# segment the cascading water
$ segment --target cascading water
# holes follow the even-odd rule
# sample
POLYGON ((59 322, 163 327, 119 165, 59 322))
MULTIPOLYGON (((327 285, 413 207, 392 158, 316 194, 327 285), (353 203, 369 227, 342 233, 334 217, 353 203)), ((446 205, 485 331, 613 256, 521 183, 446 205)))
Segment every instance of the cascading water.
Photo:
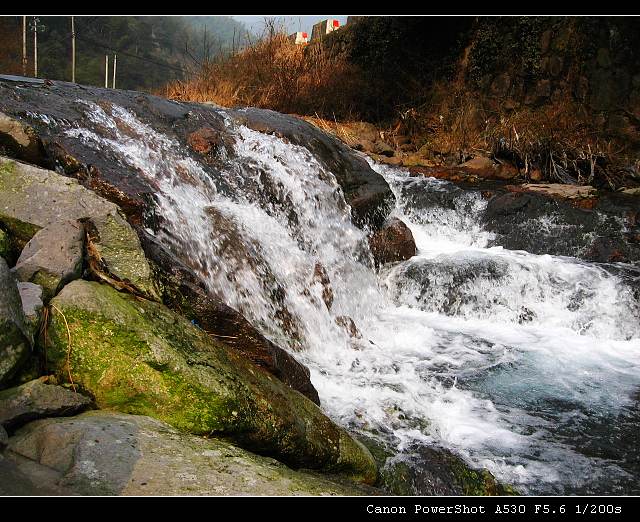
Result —
POLYGON ((464 191, 444 181, 411 177, 400 169, 371 165, 386 178, 398 198, 394 213, 412 228, 419 254, 375 274, 364 233, 351 223, 348 206, 333 175, 325 170, 307 149, 227 122, 236 139, 233 158, 228 158, 221 181, 213 178, 174 141, 140 121, 134 114, 115 105, 108 114, 96 104, 84 103, 91 128, 71 127, 64 132, 97 149, 109 148, 158 187, 156 199, 163 225, 152 233, 199 273, 209 288, 242 313, 267 336, 290 351, 310 369, 325 411, 338 422, 395 444, 399 452, 416 444, 437 444, 453 450, 474 465, 486 467, 499 478, 531 493, 614 492, 638 493, 638 453, 634 439, 639 420, 637 390, 640 383, 640 325, 637 300, 620 271, 638 279, 631 266, 611 268, 563 258, 487 246, 497 239, 478 224, 486 203, 478 192, 464 191), (318 264, 326 270, 334 296, 329 306, 314 272, 318 264), (344 327, 349 317, 358 330, 344 327))

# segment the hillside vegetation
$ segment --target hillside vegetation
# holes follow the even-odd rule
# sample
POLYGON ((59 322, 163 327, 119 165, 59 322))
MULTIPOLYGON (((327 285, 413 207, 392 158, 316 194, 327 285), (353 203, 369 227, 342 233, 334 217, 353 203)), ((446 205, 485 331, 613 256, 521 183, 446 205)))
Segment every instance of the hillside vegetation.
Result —
POLYGON ((235 55, 212 61, 187 81, 171 82, 162 93, 177 99, 215 102, 225 106, 251 105, 338 122, 361 120, 375 124, 400 160, 404 155, 423 165, 455 165, 481 154, 512 163, 526 179, 592 184, 612 189, 640 179, 640 52, 640 21, 627 18, 482 17, 478 18, 368 17, 352 23, 303 48, 291 44, 283 33, 273 33, 235 55))

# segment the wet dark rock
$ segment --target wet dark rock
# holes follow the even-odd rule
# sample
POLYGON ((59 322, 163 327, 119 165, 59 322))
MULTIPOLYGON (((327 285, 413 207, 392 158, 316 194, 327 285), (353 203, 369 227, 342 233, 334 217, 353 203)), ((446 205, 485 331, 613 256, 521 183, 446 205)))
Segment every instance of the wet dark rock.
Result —
POLYGON ((339 316, 335 318, 336 324, 341 327, 347 332, 349 336, 353 338, 358 339, 362 338, 362 335, 352 318, 348 316, 339 316))
POLYGON ((298 118, 263 109, 247 108, 229 112, 237 121, 257 131, 277 135, 296 145, 303 146, 310 150, 323 166, 334 174, 344 193, 346 201, 351 206, 354 222, 359 226, 369 226, 375 229, 381 226, 389 212, 395 198, 385 180, 370 168, 365 160, 351 151, 349 147, 332 136, 323 132, 312 125, 298 118))
POLYGON ((219 342, 232 348, 257 365, 319 405, 319 395, 310 380, 310 374, 308 369, 287 352, 264 337, 238 312, 225 304, 221 299, 208 292, 201 281, 192 270, 184 265, 178 258, 156 242, 151 236, 143 235, 143 245, 150 259, 156 266, 157 274, 163 289, 163 301, 169 308, 182 314, 211 335, 219 342))
POLYGON ((334 297, 333 291, 331 286, 331 282, 328 275, 327 271, 321 263, 316 263, 314 270, 312 279, 312 283, 321 285, 322 291, 322 298, 328 310, 330 311, 333 303, 334 297))
POLYGON ((4 390, 0 392, 0 423, 7 431, 12 431, 33 420, 46 417, 69 416, 82 412, 90 406, 92 401, 83 395, 53 384, 45 384, 44 380, 37 379, 17 387, 4 390))
POLYGON ((29 126, 7 115, 0 112, 0 155, 10 155, 18 159, 34 164, 42 165, 46 162, 44 150, 41 142, 35 131, 29 126))
POLYGON ((30 342, 20 296, 15 278, 3 258, 0 258, 0 389, 11 379, 25 362, 30 352, 30 342))
POLYGON ((381 229, 373 233, 369 239, 369 246, 376 265, 401 261, 409 259, 416 254, 416 245, 411 231, 399 218, 392 218, 385 223, 381 229))
POLYGON ((602 196, 596 200, 587 198, 590 203, 585 209, 573 199, 563 199, 533 192, 502 193, 490 200, 483 217, 485 226, 499 235, 492 243, 514 250, 524 250, 537 254, 566 255, 601 262, 632 262, 640 259, 640 246, 633 241, 640 228, 634 218, 638 207, 638 198, 615 194, 602 196))
MULTIPOLYGON (((232 156, 230 133, 224 122, 225 115, 258 131, 275 134, 295 144, 308 148, 326 168, 334 174, 352 208, 353 219, 358 225, 376 228, 382 224, 394 202, 393 194, 384 179, 370 168, 366 161, 341 142, 299 118, 261 109, 247 109, 233 110, 195 103, 180 103, 142 93, 121 90, 105 89, 60 82, 48 87, 23 79, 12 81, 2 78, 0 82, 0 110, 21 124, 31 126, 43 143, 49 165, 57 166, 67 174, 76 177, 86 186, 120 205, 127 214, 132 223, 141 224, 153 213, 153 194, 157 190, 132 167, 127 165, 110 150, 97 151, 82 140, 60 133, 58 124, 83 123, 101 133, 100 129, 87 121, 85 111, 88 103, 96 104, 108 114, 115 104, 133 113, 146 124, 184 145, 185 151, 190 150, 202 160, 203 151, 211 161, 203 161, 203 166, 217 183, 224 186, 225 180, 220 171, 221 164, 211 158, 216 148, 224 147, 227 156, 232 156), (17 87, 21 88, 18 96, 13 96, 17 87)), ((136 132, 130 129, 121 129, 122 132, 136 132)))
MULTIPOLYGON (((418 258, 402 267, 402 278, 419 289, 415 297, 421 308, 452 316, 458 315, 467 308, 480 313, 489 306, 494 306, 502 299, 507 306, 509 298, 489 295, 481 287, 498 287, 509 274, 509 264, 492 256, 479 255, 462 261, 454 256, 441 255, 434 259, 418 258)), ((402 284, 395 290, 402 294, 402 284)))
POLYGON ((192 149, 199 154, 204 156, 216 152, 222 140, 222 134, 210 127, 203 127, 195 131, 194 131, 187 136, 187 142, 192 149))
POLYGON ((7 446, 9 437, 4 427, 0 425, 0 453, 7 446))

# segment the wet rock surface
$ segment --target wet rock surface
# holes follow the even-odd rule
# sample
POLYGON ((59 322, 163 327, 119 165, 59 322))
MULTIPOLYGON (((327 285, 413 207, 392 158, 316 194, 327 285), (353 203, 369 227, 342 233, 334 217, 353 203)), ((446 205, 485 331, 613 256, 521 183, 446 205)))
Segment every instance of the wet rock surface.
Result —
POLYGON ((148 417, 98 411, 63 419, 48 419, 34 422, 21 429, 10 440, 4 466, 0 461, 0 494, 21 484, 24 494, 44 494, 48 490, 81 495, 346 495, 379 494, 378 490, 350 484, 333 477, 292 470, 272 459, 258 456, 221 440, 201 438, 181 433, 164 423, 148 417), (6 468, 12 470, 13 477, 4 474, 6 468))
POLYGON ((237 351, 245 357, 286 384, 304 395, 317 404, 320 403, 317 391, 311 382, 309 370, 286 351, 264 337, 238 312, 224 303, 222 299, 207 291, 199 278, 174 255, 147 234, 143 234, 143 245, 150 259, 157 268, 156 275, 161 284, 163 302, 171 309, 185 316, 197 326, 213 336, 217 341, 237 351))
POLYGON ((42 144, 35 131, 29 126, 5 114, 0 112, 0 154, 6 155, 10 155, 15 158, 35 164, 41 164, 44 160, 44 150, 42 144))
POLYGON ((20 386, 0 391, 0 423, 7 431, 12 431, 33 420, 47 417, 70 416, 86 410, 91 404, 91 399, 68 389, 55 385, 46 383, 41 379, 31 381, 20 386))
POLYGON ((351 205, 354 222, 360 226, 369 226, 375 229, 381 226, 393 204, 394 198, 385 180, 371 169, 365 160, 352 152, 349 147, 332 136, 319 130, 303 120, 264 109, 247 108, 229 112, 238 121, 255 130, 283 137, 293 144, 307 147, 324 166, 334 174, 344 193, 346 201, 351 205))
POLYGON ((381 471, 381 482, 388 491, 398 495, 449 495, 453 496, 462 495, 470 496, 479 495, 517 495, 516 491, 512 488, 499 483, 488 470, 475 470, 466 465, 461 459, 445 449, 434 447, 417 447, 403 456, 388 459, 386 464, 381 471))
POLYGON ((485 226, 498 234, 495 243, 513 250, 525 250, 531 253, 574 256, 592 261, 605 262, 634 262, 640 260, 640 229, 638 219, 638 198, 619 194, 613 194, 601 197, 591 203, 589 209, 574 205, 575 199, 562 199, 531 191, 499 194, 490 200, 483 218, 485 226))
POLYGON ((397 218, 390 218, 383 226, 380 230, 373 233, 369 240, 370 249, 375 262, 378 266, 383 264, 407 260, 416 254, 416 245, 411 231, 404 222, 397 218))
MULTIPOLYGON (((85 113, 88 104, 95 104, 109 113, 115 105, 132 111, 147 124, 182 144, 200 158, 207 156, 205 167, 212 178, 223 187, 224 177, 221 172, 223 164, 215 152, 223 150, 227 156, 233 156, 229 144, 233 141, 223 119, 228 117, 257 131, 275 134, 293 143, 308 148, 328 170, 334 174, 352 208, 353 219, 360 225, 376 227, 382 224, 393 203, 393 195, 384 179, 370 168, 366 161, 358 156, 340 141, 328 135, 301 119, 262 109, 225 109, 196 103, 180 103, 138 92, 96 88, 63 82, 43 83, 0 79, 0 111, 21 124, 30 125, 42 142, 46 153, 46 164, 51 168, 55 167, 78 179, 86 186, 121 206, 133 224, 141 224, 152 219, 154 195, 157 189, 114 154, 106 150, 97 151, 79 139, 60 132, 60 126, 71 127, 75 123, 82 123, 100 134, 100 122, 89 122, 85 113)), ((123 128, 122 133, 136 130, 123 128)))

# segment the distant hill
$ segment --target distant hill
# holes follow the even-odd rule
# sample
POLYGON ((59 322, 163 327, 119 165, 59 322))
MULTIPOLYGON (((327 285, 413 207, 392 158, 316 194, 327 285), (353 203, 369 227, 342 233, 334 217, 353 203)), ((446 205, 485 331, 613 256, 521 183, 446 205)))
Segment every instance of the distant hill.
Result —
MULTIPOLYGON (((76 32, 76 82, 85 84, 104 85, 105 55, 109 55, 110 67, 113 55, 117 53, 117 87, 127 89, 150 90, 157 89, 170 80, 183 78, 192 69, 199 68, 205 59, 212 59, 231 50, 235 33, 240 41, 240 35, 248 32, 243 24, 229 17, 116 16, 104 17, 76 16, 75 20, 76 32)), ((54 79, 71 80, 71 40, 70 17, 60 17, 40 17, 38 37, 38 76, 54 79)), ((22 17, 0 17, 0 73, 21 74, 22 38, 22 17)), ((29 30, 27 42, 28 74, 33 76, 33 32, 29 30)), ((28 17, 29 29, 33 26, 33 17, 28 17)))

